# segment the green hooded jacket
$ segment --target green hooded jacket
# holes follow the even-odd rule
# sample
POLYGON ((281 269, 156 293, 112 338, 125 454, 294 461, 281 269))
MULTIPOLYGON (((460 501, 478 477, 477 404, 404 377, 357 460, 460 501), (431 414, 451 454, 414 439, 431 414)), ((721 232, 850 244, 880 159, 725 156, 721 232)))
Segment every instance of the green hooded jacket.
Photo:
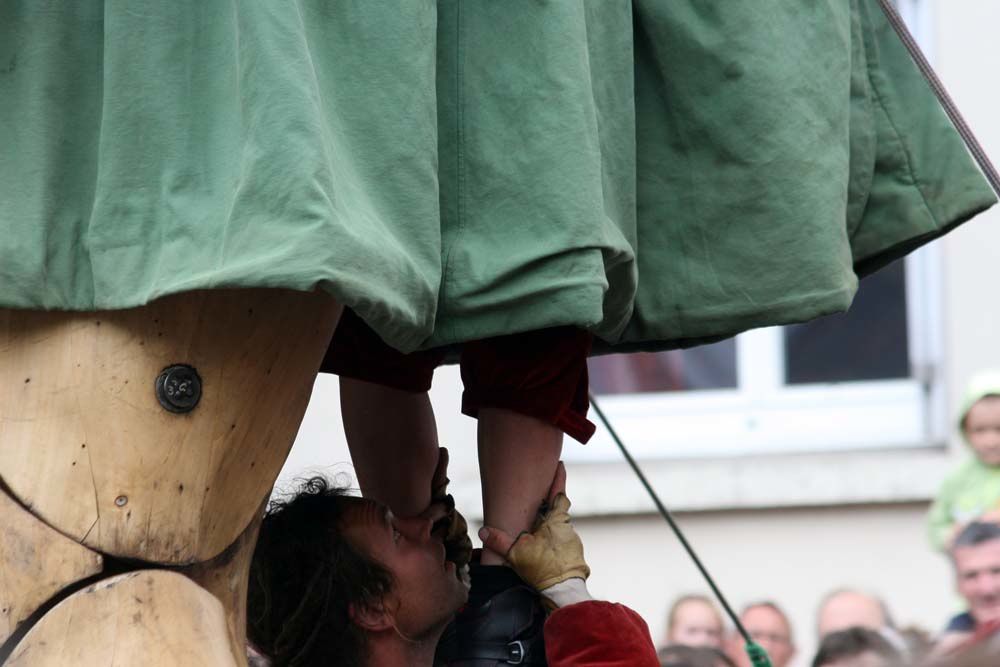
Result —
MULTIPOLYGON (((937 550, 945 550, 956 526, 970 522, 988 511, 1000 509, 1000 466, 990 466, 980 461, 973 453, 946 477, 928 515, 928 530, 931 543, 937 550)), ((974 376, 963 399, 959 414, 958 427, 964 438, 964 423, 966 415, 975 403, 988 396, 1000 396, 1000 372, 987 372, 974 376)))

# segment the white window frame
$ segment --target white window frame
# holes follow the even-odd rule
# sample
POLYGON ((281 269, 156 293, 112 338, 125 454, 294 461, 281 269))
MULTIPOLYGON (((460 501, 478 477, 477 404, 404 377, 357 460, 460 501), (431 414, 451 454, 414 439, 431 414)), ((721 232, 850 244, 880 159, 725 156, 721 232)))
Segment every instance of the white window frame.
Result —
MULTIPOLYGON (((940 445, 947 438, 941 357, 943 353, 941 331, 940 253, 933 245, 905 257, 908 341, 911 374, 908 379, 790 385, 784 384, 784 340, 781 327, 752 330, 736 337, 737 381, 736 389, 609 395, 598 397, 603 409, 635 456, 645 459, 710 458, 770 454, 906 448, 940 445)), ((576 462, 616 461, 619 455, 609 435, 601 426, 588 447, 566 449, 569 460, 576 462)))

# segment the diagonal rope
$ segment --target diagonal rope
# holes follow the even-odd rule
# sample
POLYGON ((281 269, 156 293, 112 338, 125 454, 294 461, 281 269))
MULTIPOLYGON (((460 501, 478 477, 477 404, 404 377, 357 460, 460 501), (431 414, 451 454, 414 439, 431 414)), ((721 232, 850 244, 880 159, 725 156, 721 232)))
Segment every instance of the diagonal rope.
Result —
POLYGON ((880 5, 888 20, 938 99, 943 109, 955 127, 995 193, 1000 197, 1000 176, 979 142, 912 35, 891 0, 879 0, 880 5))
POLYGON ((592 392, 588 397, 596 413, 654 503, 659 512, 666 521, 681 544, 709 586, 715 596, 745 642, 745 649, 755 667, 771 667, 771 663, 766 652, 759 644, 755 643, 704 565, 669 511, 663 503, 603 412, 592 392))

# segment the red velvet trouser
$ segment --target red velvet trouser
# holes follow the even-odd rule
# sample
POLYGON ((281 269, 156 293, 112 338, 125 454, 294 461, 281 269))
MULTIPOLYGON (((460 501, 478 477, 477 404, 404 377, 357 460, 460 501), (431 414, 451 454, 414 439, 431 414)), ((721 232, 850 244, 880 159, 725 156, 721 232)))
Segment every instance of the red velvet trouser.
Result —
MULTIPOLYGON (((461 350, 460 366, 464 387, 462 413, 476 418, 481 408, 502 408, 537 418, 555 426, 583 444, 593 435, 595 427, 588 419, 588 379, 586 361, 591 342, 591 334, 572 327, 558 327, 465 343, 461 350)), ((319 371, 412 392, 424 392, 430 389, 434 369, 445 359, 443 350, 431 350, 402 354, 386 344, 352 311, 345 309, 319 371)))

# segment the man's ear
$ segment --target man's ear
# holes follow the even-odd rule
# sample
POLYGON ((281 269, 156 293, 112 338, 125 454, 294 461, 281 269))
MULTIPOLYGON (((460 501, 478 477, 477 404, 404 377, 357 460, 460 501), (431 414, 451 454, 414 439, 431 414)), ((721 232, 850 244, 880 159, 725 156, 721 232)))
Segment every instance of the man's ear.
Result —
POLYGON ((352 603, 349 606, 349 613, 351 621, 360 628, 368 632, 379 632, 393 628, 393 619, 390 613, 386 608, 384 604, 380 603, 376 606, 364 605, 352 603))

